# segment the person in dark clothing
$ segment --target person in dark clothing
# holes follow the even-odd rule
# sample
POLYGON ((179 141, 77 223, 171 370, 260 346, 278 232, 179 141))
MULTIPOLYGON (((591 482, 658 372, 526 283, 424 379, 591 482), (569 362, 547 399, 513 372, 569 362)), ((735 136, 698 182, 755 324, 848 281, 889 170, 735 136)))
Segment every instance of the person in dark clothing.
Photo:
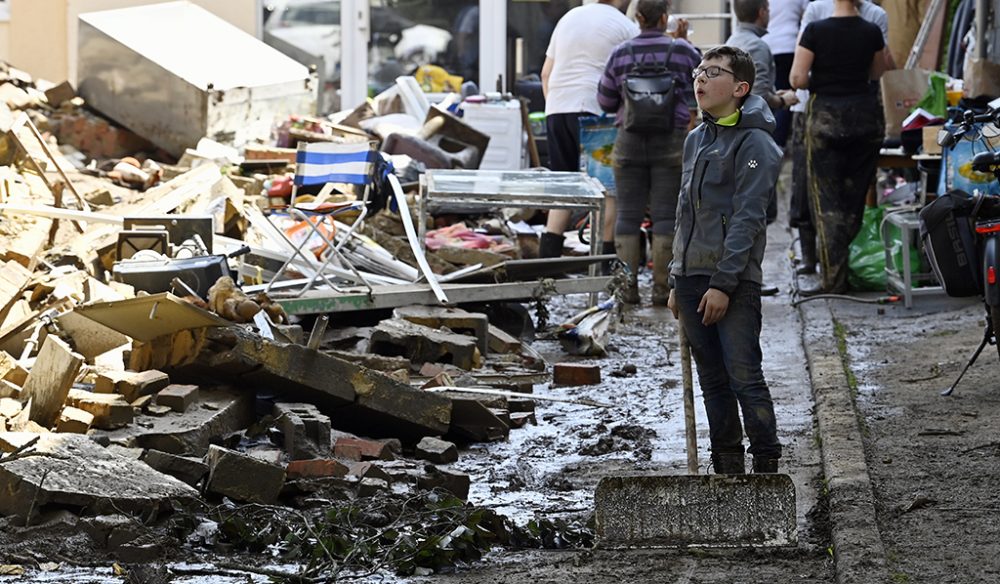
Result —
POLYGON ((775 126, 774 116, 762 97, 750 94, 756 73, 753 58, 739 48, 724 46, 707 51, 695 72, 695 94, 705 120, 685 140, 682 186, 679 196, 671 275, 675 283, 667 304, 682 325, 696 363, 708 420, 713 467, 717 474, 740 474, 745 472, 743 433, 748 436, 754 472, 776 472, 782 448, 778 439, 772 398, 762 371, 762 353, 760 348, 762 263, 766 241, 766 210, 774 193, 783 155, 771 136, 775 126))
POLYGON ((672 259, 674 224, 680 180, 684 138, 693 125, 697 113, 691 76, 700 59, 699 51, 684 38, 673 39, 665 35, 668 16, 668 0, 640 0, 635 13, 642 32, 638 36, 616 47, 609 58, 597 92, 598 102, 603 111, 617 114, 616 123, 619 127, 612 155, 617 193, 617 211, 614 240, 617 255, 630 269, 631 276, 623 301, 633 304, 640 303, 636 277, 640 262, 642 241, 640 229, 648 206, 652 222, 652 241, 653 283, 651 304, 665 306, 668 298, 669 263, 672 259), (674 78, 673 129, 651 133, 640 133, 627 130, 621 124, 624 105, 623 88, 626 75, 637 65, 665 64, 674 78))
POLYGON ((824 293, 843 293, 847 291, 849 245, 860 229, 867 192, 874 180, 878 154, 884 132, 884 120, 874 81, 880 77, 886 65, 884 40, 880 28, 860 18, 856 0, 836 0, 832 18, 809 23, 801 35, 790 75, 791 84, 798 89, 809 89, 811 94, 807 117, 806 140, 810 213, 817 232, 819 259, 823 278, 819 287, 800 289, 800 295, 809 296, 824 293))

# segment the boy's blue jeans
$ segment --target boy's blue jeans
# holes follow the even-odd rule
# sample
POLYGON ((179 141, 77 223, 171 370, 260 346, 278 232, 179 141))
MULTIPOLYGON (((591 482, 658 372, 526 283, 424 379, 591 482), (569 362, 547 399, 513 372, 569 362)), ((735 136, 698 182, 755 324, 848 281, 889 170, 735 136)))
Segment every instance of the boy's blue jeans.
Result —
POLYGON ((750 444, 749 452, 756 457, 778 459, 782 452, 777 437, 776 424, 772 399, 762 371, 762 353, 760 348, 761 316, 760 284, 742 280, 732 295, 726 314, 718 323, 707 327, 702 324, 702 315, 697 310, 702 297, 709 288, 709 276, 676 276, 675 281, 675 296, 681 321, 695 360, 709 425, 712 453, 744 453, 743 436, 744 428, 750 444), (744 416, 741 427, 740 410, 744 416))

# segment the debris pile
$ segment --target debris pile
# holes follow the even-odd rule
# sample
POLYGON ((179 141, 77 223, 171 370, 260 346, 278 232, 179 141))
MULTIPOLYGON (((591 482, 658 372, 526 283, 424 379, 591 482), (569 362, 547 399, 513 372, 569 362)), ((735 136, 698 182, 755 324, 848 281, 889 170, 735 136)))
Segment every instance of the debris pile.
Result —
MULTIPOLYGON (((256 513, 236 514, 226 509, 261 509, 302 518, 306 530, 324 505, 339 504, 343 514, 412 497, 429 512, 455 517, 447 532, 433 534, 439 554, 405 546, 403 530, 385 557, 404 574, 478 556, 489 541, 511 541, 512 525, 461 503, 469 494, 470 477, 456 468, 466 443, 505 439, 511 430, 535 422, 532 386, 549 380, 545 362, 519 335, 532 326, 523 311, 500 328, 497 318, 510 300, 542 300, 550 294, 597 291, 595 287, 557 289, 540 265, 525 264, 513 213, 447 211, 422 217, 415 184, 400 183, 440 164, 475 167, 489 140, 443 108, 431 107, 414 134, 388 131, 408 114, 387 111, 419 100, 419 90, 402 81, 395 90, 335 121, 302 116, 279 126, 278 143, 248 146, 241 152, 205 138, 176 160, 88 109, 68 84, 53 86, 5 66, 0 69, 0 131, 0 453, 0 512, 10 526, 46 524, 57 511, 84 525, 95 547, 130 561, 148 561, 172 553, 160 535, 187 521, 184 537, 212 549, 222 541, 252 551, 279 541, 328 568, 345 561, 343 554, 316 556, 316 542, 290 521, 274 532, 260 526, 256 513), (398 151, 367 188, 338 185, 312 190, 294 184, 297 143, 392 145, 398 151), (420 223, 436 227, 418 239, 412 226, 420 223), (446 281, 450 307, 439 303, 446 281)), ((513 539, 543 545, 537 528, 513 539)), ((328 513, 322 530, 344 529, 328 513)), ((346 532, 322 531, 320 539, 345 537, 346 532)), ((382 561, 369 557, 356 565, 371 567, 382 561)))

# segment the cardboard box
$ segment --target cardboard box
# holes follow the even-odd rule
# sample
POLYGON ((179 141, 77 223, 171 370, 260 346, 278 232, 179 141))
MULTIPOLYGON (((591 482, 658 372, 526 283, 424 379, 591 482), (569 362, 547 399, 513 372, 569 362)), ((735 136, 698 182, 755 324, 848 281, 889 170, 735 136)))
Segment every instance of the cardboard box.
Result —
POLYGON ((936 126, 925 126, 922 128, 923 134, 922 146, 924 154, 942 154, 942 147, 937 142, 937 138, 942 126, 934 125, 936 126))
POLYGON ((886 137, 900 139, 902 121, 909 115, 911 111, 929 90, 930 72, 920 69, 899 69, 885 72, 880 81, 886 128, 886 137))

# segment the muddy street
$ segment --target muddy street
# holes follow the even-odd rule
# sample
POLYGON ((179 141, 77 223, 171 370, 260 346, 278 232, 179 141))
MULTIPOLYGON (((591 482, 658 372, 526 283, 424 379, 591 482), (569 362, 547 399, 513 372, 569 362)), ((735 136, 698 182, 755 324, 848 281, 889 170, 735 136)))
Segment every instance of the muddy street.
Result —
MULTIPOLYGON (((676 322, 668 310, 646 304, 625 312, 606 358, 591 361, 601 366, 603 377, 599 385, 566 388, 541 386, 535 392, 588 398, 616 405, 606 410, 537 402, 538 426, 511 434, 509 442, 476 446, 458 465, 474 476, 470 498, 518 518, 542 517, 586 519, 593 511, 593 493, 600 477, 649 473, 682 474, 686 472, 681 379, 676 322), (635 365, 635 374, 624 373, 627 365, 635 365)), ((797 311, 789 306, 789 234, 776 224, 770 229, 765 268, 766 280, 781 283, 782 294, 763 299, 763 347, 765 373, 774 397, 780 437, 785 448, 780 471, 790 473, 795 483, 799 545, 793 549, 757 550, 556 551, 494 552, 479 567, 418 581, 474 582, 565 581, 567 577, 591 582, 768 582, 773 581, 834 582, 833 560, 829 551, 829 525, 821 498, 822 470, 809 376, 801 340, 801 322, 797 311)), ((700 472, 709 472, 707 425, 697 385, 695 395, 697 416, 700 472)), ((554 342, 535 342, 548 360, 565 360, 554 342)), ((578 305, 562 304, 556 309, 571 314, 583 306, 582 297, 578 305)), ((640 279, 642 293, 648 294, 649 281, 640 279)))
POLYGON ((996 582, 1000 571, 993 542, 998 510, 994 484, 999 469, 996 432, 1000 425, 996 346, 988 346, 949 398, 938 394, 950 385, 980 341, 985 324, 982 304, 975 300, 964 301, 936 296, 917 300, 913 308, 892 307, 879 314, 875 308, 843 303, 832 306, 833 319, 842 329, 847 351, 847 363, 856 393, 866 455, 876 502, 878 528, 885 551, 887 569, 892 582, 996 582))

